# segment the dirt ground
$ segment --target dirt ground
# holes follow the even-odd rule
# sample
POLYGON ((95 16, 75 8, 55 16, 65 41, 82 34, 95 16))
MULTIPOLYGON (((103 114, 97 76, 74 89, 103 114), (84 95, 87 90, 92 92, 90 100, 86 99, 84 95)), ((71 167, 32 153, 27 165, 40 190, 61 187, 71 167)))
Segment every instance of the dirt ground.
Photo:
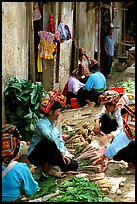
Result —
MULTIPOLYGON (((113 202, 135 202, 135 175, 128 175, 124 174, 124 175, 120 173, 121 168, 119 162, 109 162, 109 163, 105 172, 105 175, 108 177, 113 177, 118 178, 123 177, 127 180, 123 183, 125 184, 121 187, 120 186, 121 193, 119 194, 114 194, 110 193, 106 196, 109 198, 113 200, 113 202)), ((85 123, 83 122, 89 121, 92 126, 94 120, 94 116, 98 113, 99 113, 102 108, 102 106, 98 106, 100 107, 85 107, 77 109, 68 109, 63 111, 63 115, 65 116, 65 120, 64 123, 71 127, 76 128, 80 127, 85 123)), ((117 82, 124 81, 129 81, 127 80, 135 81, 135 68, 133 67, 128 67, 125 71, 121 72, 112 72, 112 77, 111 79, 107 79, 107 86, 109 87, 113 84, 117 82)), ((136 93, 134 91, 133 89, 132 93, 136 93)))

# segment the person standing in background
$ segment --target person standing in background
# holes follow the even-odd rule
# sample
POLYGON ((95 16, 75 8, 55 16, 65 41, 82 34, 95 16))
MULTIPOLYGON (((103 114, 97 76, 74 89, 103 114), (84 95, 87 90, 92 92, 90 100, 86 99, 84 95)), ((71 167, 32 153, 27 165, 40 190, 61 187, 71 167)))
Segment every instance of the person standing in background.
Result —
POLYGON ((111 77, 110 73, 112 65, 112 62, 114 54, 114 42, 112 38, 112 34, 113 34, 114 29, 112 26, 108 28, 107 34, 104 41, 105 58, 105 63, 103 73, 106 78, 110 78, 111 77))

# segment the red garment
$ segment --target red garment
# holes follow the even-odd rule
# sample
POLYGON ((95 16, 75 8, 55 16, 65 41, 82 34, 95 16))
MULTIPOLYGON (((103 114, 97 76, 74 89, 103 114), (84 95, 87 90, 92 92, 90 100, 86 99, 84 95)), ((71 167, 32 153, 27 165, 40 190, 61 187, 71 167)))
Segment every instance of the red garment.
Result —
POLYGON ((55 25, 54 16, 52 15, 49 16, 48 29, 47 27, 48 32, 50 32, 54 34, 55 32, 55 25))

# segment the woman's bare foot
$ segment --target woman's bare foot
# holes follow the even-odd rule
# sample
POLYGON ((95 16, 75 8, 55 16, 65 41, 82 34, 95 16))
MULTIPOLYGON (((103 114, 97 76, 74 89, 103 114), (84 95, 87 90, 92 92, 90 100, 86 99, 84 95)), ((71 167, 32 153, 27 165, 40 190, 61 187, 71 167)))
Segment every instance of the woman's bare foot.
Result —
POLYGON ((86 101, 88 105, 89 106, 93 106, 94 104, 94 102, 89 101, 91 100, 86 100, 86 101))

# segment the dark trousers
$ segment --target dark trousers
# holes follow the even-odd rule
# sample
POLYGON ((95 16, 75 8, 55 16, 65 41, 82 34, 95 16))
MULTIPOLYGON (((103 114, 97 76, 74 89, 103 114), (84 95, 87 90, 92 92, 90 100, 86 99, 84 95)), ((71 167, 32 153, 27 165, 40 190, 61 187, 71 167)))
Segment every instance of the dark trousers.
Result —
POLYGON ((70 104, 70 99, 73 98, 77 98, 77 94, 76 96, 73 92, 67 92, 66 101, 67 99, 67 104, 71 105, 70 104))
POLYGON ((98 104, 98 99, 99 95, 103 93, 104 92, 98 92, 94 90, 89 91, 85 90, 82 88, 78 90, 77 95, 77 100, 80 106, 82 107, 86 105, 87 104, 86 100, 90 100, 91 102, 95 102, 97 106, 98 104))
POLYGON ((27 158, 29 161, 31 163, 37 166, 41 166, 45 163, 49 163, 51 165, 56 165, 60 167, 63 172, 70 171, 76 171, 78 167, 78 164, 76 160, 70 159, 71 161, 72 162, 68 165, 65 164, 61 156, 61 154, 56 145, 55 142, 51 141, 46 138, 44 138, 36 145, 33 151, 29 154, 27 158))
POLYGON ((129 145, 119 151, 113 158, 114 160, 118 161, 122 160, 128 163, 130 163, 130 162, 134 164, 135 166, 135 144, 131 142, 130 144, 129 142, 129 145))
MULTIPOLYGON (((134 164, 135 164, 135 144, 131 142, 130 144, 129 142, 129 145, 122 149, 114 156, 113 157, 114 160, 118 160, 118 161, 122 160, 128 163, 130 162, 134 164)), ((110 119, 107 114, 104 114, 101 120, 101 130, 103 133, 108 134, 112 131, 115 131, 117 129, 118 125, 117 121, 114 119, 110 119)))
POLYGON ((106 78, 110 73, 111 68, 112 64, 113 56, 107 55, 105 61, 105 63, 103 73, 106 78))

